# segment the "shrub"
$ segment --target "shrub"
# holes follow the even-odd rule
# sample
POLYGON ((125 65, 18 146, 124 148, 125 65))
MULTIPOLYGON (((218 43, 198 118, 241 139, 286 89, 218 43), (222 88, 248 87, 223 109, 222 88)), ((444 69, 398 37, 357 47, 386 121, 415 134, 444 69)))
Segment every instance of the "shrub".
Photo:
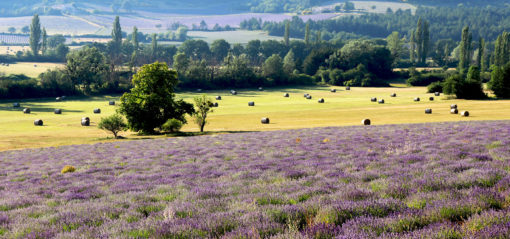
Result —
POLYGON ((61 171, 62 174, 75 172, 76 168, 75 170, 75 167, 68 165, 66 165, 61 171))
POLYGON ((162 130, 169 132, 178 132, 182 128, 183 124, 180 120, 172 118, 165 122, 162 126, 162 130))
POLYGON ((434 82, 429 85, 428 84, 427 90, 428 88, 427 92, 430 93, 440 92, 441 94, 443 91, 443 82, 441 82, 437 81, 439 82, 434 82))
POLYGON ((127 127, 127 125, 124 120, 122 116, 118 114, 115 114, 108 117, 104 118, 103 117, 97 127, 106 131, 111 131, 109 132, 113 133, 115 138, 118 138, 118 133, 121 131, 125 130, 127 127))

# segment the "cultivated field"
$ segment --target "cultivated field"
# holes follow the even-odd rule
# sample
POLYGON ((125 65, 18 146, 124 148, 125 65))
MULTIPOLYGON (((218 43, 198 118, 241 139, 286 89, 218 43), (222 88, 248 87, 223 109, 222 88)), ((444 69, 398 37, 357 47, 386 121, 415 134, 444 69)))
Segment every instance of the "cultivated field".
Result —
POLYGON ((210 44, 218 39, 225 39, 231 44, 239 43, 242 44, 246 44, 252 40, 259 40, 263 41, 268 40, 283 40, 283 37, 269 36, 266 32, 260 31, 256 31, 236 30, 238 31, 220 32, 194 31, 188 32, 188 36, 194 39, 200 39, 205 41, 210 44))
POLYGON ((294 238, 510 238, 510 121, 486 122, 457 122, 363 127, 322 128, 138 141, 0 152, 0 237, 13 238, 294 238))
POLYGON ((9 64, 9 66, 1 65, 0 66, 0 74, 10 75, 11 74, 24 74, 30 77, 36 78, 37 77, 42 73, 46 72, 49 69, 53 69, 57 68, 64 67, 64 64, 56 63, 51 63, 31 62, 19 62, 21 63, 9 64))
MULTIPOLYGON (((426 94, 424 87, 404 88, 353 88, 346 92, 343 87, 337 87, 337 93, 331 93, 328 87, 311 87, 309 88, 279 89, 268 89, 264 91, 248 90, 239 90, 238 96, 232 96, 226 91, 206 92, 211 98, 219 94, 224 99, 217 101, 219 105, 210 116, 206 131, 219 132, 260 131, 317 127, 359 125, 362 119, 369 118, 375 125, 432 122, 510 119, 510 100, 486 101, 447 100, 443 96, 435 97, 435 101, 428 101, 432 94, 426 94), (450 104, 458 104, 460 111, 467 110, 472 114, 469 118, 450 114, 450 104), (371 102, 370 97, 384 98, 386 102, 382 104, 371 102), (272 123, 264 126, 260 121, 262 117, 269 117, 272 123), (310 93, 314 99, 308 100, 303 97, 303 93, 310 93), (433 113, 429 115, 424 114, 425 108, 432 108, 433 113), (248 107, 248 101, 255 101, 255 107, 248 107), (324 98, 326 103, 320 104, 316 101, 320 98, 324 98), (283 98, 283 92, 289 92, 290 98, 283 98), (421 97, 421 102, 413 102, 414 97, 421 97), (394 92, 398 95, 394 99, 389 95, 394 92)), ((119 98, 103 97, 90 99, 70 99, 64 102, 57 102, 53 99, 32 101, 21 101, 21 108, 12 108, 12 101, 4 101, 0 103, 0 150, 98 142, 107 140, 108 133, 95 128, 100 118, 114 113, 116 107, 108 106, 108 100, 119 98), (80 123, 81 117, 91 117, 92 127, 82 127, 80 123), (45 127, 37 127, 32 124, 35 119, 43 119, 45 127), (30 107, 33 113, 25 115, 21 112, 24 107, 30 107), (101 108, 102 114, 95 116, 92 112, 94 108, 101 108), (53 114, 55 107, 64 110, 62 115, 53 114)), ((195 132, 199 129, 191 120, 182 130, 195 132)), ((200 93, 181 93, 177 95, 189 101, 200 93)), ((130 133, 121 134, 132 139, 141 138, 130 133)))

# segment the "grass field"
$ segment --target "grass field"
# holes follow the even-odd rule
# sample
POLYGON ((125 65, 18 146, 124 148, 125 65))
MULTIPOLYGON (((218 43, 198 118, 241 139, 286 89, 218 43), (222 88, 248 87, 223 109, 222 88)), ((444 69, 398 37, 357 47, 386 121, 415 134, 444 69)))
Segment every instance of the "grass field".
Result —
MULTIPOLYGON (((311 87, 292 89, 268 89, 264 91, 248 90, 239 90, 238 96, 231 96, 227 91, 205 92, 212 97, 220 94, 223 99, 218 101, 219 105, 210 116, 206 131, 220 133, 224 132, 259 131, 331 126, 359 125, 362 119, 370 118, 375 125, 389 124, 477 120, 493 120, 510 119, 510 100, 486 101, 448 100, 441 96, 430 102, 428 98, 433 94, 426 94, 423 87, 403 88, 351 88, 351 91, 345 91, 343 87, 337 87, 337 93, 331 93, 329 87, 311 87), (450 114, 449 109, 450 104, 458 104, 460 111, 467 110, 472 114, 467 118, 450 114), (381 104, 370 102, 371 97, 383 98, 387 103, 381 104), (272 124, 264 125, 259 122, 262 117, 269 117, 272 124), (303 93, 310 93, 314 99, 308 101, 303 97, 303 93), (425 108, 433 108, 433 114, 427 116, 424 112, 425 108), (248 101, 255 101, 255 107, 248 107, 248 101), (326 103, 320 104, 316 101, 320 98, 324 98, 326 103), (290 98, 283 98, 284 91, 290 93, 290 98), (421 102, 414 102, 413 97, 421 97, 421 102), (395 99, 389 96, 394 92, 398 95, 395 99)), ((52 99, 28 101, 21 101, 21 108, 12 108, 12 101, 0 101, 0 150, 101 142, 110 140, 107 133, 95 128, 101 118, 114 113, 117 106, 109 106, 108 102, 111 98, 117 101, 118 97, 97 97, 90 99, 75 99, 71 98, 64 102, 56 102, 52 99), (91 127, 82 127, 80 123, 81 117, 91 117, 91 127), (35 127, 32 122, 37 119, 43 119, 45 127, 35 127), (32 114, 22 114, 23 107, 31 107, 32 114), (53 114, 55 107, 64 110, 62 115, 53 114), (102 114, 96 115, 92 113, 94 108, 101 108, 102 114)), ((183 127, 183 131, 190 132, 198 131, 198 127, 190 119, 189 124, 183 127)), ((200 93, 179 93, 177 96, 189 101, 200 93)), ((122 135, 130 139, 145 138, 129 132, 123 132, 122 135)))
POLYGON ((6 66, 0 65, 0 73, 2 73, 6 75, 15 74, 24 74, 30 77, 38 77, 41 73, 45 72, 50 69, 54 69, 59 67, 63 67, 63 64, 55 63, 28 62, 22 62, 14 64, 9 64, 9 66, 6 66))

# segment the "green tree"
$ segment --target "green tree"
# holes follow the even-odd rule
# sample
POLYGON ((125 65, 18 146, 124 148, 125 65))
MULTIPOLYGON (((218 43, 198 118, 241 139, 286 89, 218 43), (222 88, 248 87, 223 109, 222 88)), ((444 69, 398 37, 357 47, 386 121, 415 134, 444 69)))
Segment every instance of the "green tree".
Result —
POLYGON ((42 35, 42 43, 41 48, 43 56, 45 54, 46 54, 48 44, 47 43, 47 33, 45 28, 43 28, 42 35))
POLYGON ((213 56, 218 63, 221 63, 223 60, 227 55, 230 49, 230 44, 226 41, 223 39, 217 39, 219 40, 215 40, 211 45, 210 49, 213 56))
POLYGON ((9 27, 8 30, 8 32, 12 34, 16 32, 16 28, 14 27, 9 27))
POLYGON ((155 33, 152 34, 152 38, 151 49, 152 59, 156 60, 158 57, 158 49, 157 34, 155 33))
POLYGON ((41 36, 41 29, 40 22, 38 14, 35 14, 33 17, 32 22, 30 26, 30 37, 29 41, 32 52, 35 56, 39 55, 41 36))
POLYGON ((213 112, 213 104, 212 100, 205 95, 200 96, 194 97, 195 111, 193 115, 195 122, 199 127, 200 128, 200 132, 204 132, 204 128, 207 123, 207 118, 208 114, 213 112))
POLYGON ((493 63, 497 66, 504 66, 509 60, 510 62, 510 33, 509 33, 505 31, 500 35, 498 37, 495 44, 494 56, 494 60, 493 63))
POLYGON ((21 32, 25 34, 29 33, 30 31, 30 27, 28 26, 24 26, 21 28, 21 32))
POLYGON ((129 92, 124 94, 120 99, 121 103, 119 112, 126 116, 129 128, 135 131, 146 133, 154 133, 156 128, 160 128, 167 120, 173 118, 186 123, 185 114, 194 114, 193 105, 180 100, 175 100, 174 89, 178 83, 177 72, 169 69, 166 63, 155 62, 155 63, 142 66, 141 70, 133 76, 132 81, 134 86, 129 92))
POLYGON ((464 74, 465 72, 469 67, 471 63, 472 49, 472 36, 470 32, 469 31, 469 27, 465 26, 462 32, 462 34, 460 46, 459 65, 458 67, 460 72, 464 74))
POLYGON ((264 63, 262 67, 263 76, 267 78, 275 80, 275 83, 278 84, 282 83, 284 76, 283 68, 283 64, 282 60, 280 56, 276 54, 273 54, 272 56, 267 59, 264 63))
POLYGON ((82 85, 85 94, 91 94, 91 85, 97 86, 101 85, 104 78, 108 70, 108 66, 106 58, 97 48, 85 46, 85 47, 78 51, 75 51, 67 55, 66 71, 72 81, 76 85, 82 85))
POLYGON ((290 45, 289 44, 290 32, 290 23, 288 20, 285 25, 284 41, 286 46, 290 45))
POLYGON ((188 68, 190 64, 190 60, 189 59, 184 53, 180 52, 179 52, 173 56, 173 68, 180 74, 184 73, 188 68))
POLYGON ((113 24, 112 34, 111 53, 113 62, 117 62, 120 54, 121 53, 122 41, 122 29, 121 29, 119 16, 116 16, 116 17, 113 24))
POLYGON ((138 51, 139 47, 138 30, 139 29, 135 26, 134 28, 133 26, 132 41, 134 49, 134 51, 138 51))
POLYGON ((117 114, 115 114, 105 118, 101 118, 100 123, 99 121, 98 128, 110 132, 115 136, 113 137, 118 138, 118 133, 127 129, 127 125, 124 119, 121 115, 117 114))
POLYGON ((344 10, 348 12, 353 11, 351 10, 355 10, 355 7, 353 3, 349 1, 347 1, 344 3, 343 10, 344 10))
POLYGON ((411 33, 410 42, 410 59, 411 63, 415 63, 416 46, 416 33, 414 32, 411 33))
POLYGON ((396 62, 396 60, 398 60, 403 53, 404 49, 403 48, 403 42, 398 31, 394 31, 386 38, 387 44, 388 47, 391 52, 392 55, 396 62))
POLYGON ((168 121, 163 124, 161 129, 164 131, 173 133, 176 132, 177 132, 182 128, 183 124, 180 120, 174 119, 169 119, 168 121))
POLYGON ((416 50, 417 56, 416 56, 420 64, 425 64, 429 49, 430 36, 429 33, 429 24, 428 22, 421 19, 421 16, 418 21, 416 30, 414 35, 414 39, 416 44, 416 50))
POLYGON ((489 89, 493 91, 496 96, 500 98, 510 98, 510 63, 508 63, 504 65, 506 66, 501 67, 494 65, 491 68, 492 72, 491 73, 491 79, 488 84, 489 89))
POLYGON ((310 43, 310 24, 309 21, 306 25, 305 30, 305 42, 308 46, 310 43))
POLYGON ((464 79, 462 74, 456 74, 452 76, 448 77, 444 84, 443 88, 444 94, 454 94, 457 98, 462 99, 481 99, 486 98, 480 79, 480 74, 479 69, 475 66, 471 66, 468 71, 466 80, 464 79))
POLYGON ((53 49, 57 47, 57 46, 61 44, 65 44, 66 40, 66 39, 63 35, 59 34, 55 34, 57 35, 50 36, 47 41, 47 44, 48 48, 53 49))
POLYGON ((484 68, 482 67, 483 59, 485 56, 485 42, 483 38, 481 36, 478 43, 478 52, 477 59, 476 63, 478 68, 483 72, 484 72, 484 68))
POLYGON ((296 69, 295 56, 292 50, 293 49, 291 49, 284 58, 283 62, 283 66, 284 72, 288 75, 289 75, 296 69))

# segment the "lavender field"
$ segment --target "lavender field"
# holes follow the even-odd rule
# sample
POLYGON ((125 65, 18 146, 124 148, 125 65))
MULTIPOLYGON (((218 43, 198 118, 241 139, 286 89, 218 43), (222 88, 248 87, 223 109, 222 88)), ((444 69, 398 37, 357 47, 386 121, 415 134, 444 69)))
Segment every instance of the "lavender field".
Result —
POLYGON ((136 141, 0 152, 0 237, 13 238, 384 238, 510 238, 510 121, 490 121, 332 128, 323 128, 136 141), (67 165, 75 166, 76 171, 63 174, 61 170, 67 165))

